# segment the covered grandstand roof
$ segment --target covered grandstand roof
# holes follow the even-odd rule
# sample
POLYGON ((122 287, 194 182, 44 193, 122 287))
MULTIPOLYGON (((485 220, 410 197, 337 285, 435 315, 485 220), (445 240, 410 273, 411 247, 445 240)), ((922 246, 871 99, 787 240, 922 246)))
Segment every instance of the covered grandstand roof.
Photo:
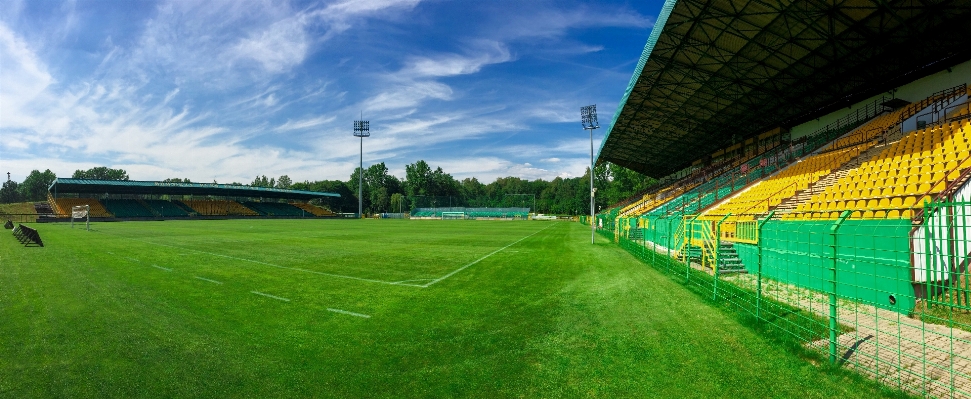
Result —
POLYGON ((207 195, 227 197, 251 197, 307 200, 325 197, 340 197, 340 194, 332 193, 244 186, 210 183, 189 183, 173 182, 139 181, 99 180, 57 178, 49 187, 50 192, 54 193, 105 194, 160 195, 207 195))
POLYGON ((908 82, 971 59, 971 1, 836 0, 828 1, 738 1, 666 0, 601 147, 597 162, 608 161, 654 177, 661 177, 689 166, 692 162, 725 147, 779 127, 791 127, 829 113, 908 82))

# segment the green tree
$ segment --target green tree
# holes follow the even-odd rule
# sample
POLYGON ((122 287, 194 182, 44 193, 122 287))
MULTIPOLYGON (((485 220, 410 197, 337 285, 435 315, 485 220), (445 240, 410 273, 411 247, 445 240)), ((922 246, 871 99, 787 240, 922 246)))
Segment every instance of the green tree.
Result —
POLYGON ((188 178, 167 178, 162 181, 162 182, 166 182, 183 183, 191 183, 190 179, 188 178))
POLYGON ((406 175, 406 188, 405 192, 409 197, 413 197, 423 195, 433 195, 432 181, 431 177, 432 171, 429 165, 423 159, 416 162, 405 167, 406 175))
POLYGON ((404 211, 405 196, 401 193, 395 193, 390 196, 391 210, 393 212, 400 213, 404 211))
POLYGON ((276 188, 285 189, 289 189, 292 185, 292 181, 289 177, 288 175, 284 175, 280 176, 276 183, 276 188))
POLYGON ((102 167, 96 167, 86 170, 76 170, 71 178, 80 179, 105 180, 121 180, 126 181, 130 179, 126 171, 122 169, 113 169, 101 166, 102 167))
MULTIPOLYGON (((401 192, 401 183, 397 177, 389 174, 389 170, 383 162, 369 166, 364 170, 363 179, 363 206, 365 211, 371 213, 386 212, 391 209, 390 198, 395 193, 401 192)), ((352 191, 356 195, 360 178, 358 176, 360 169, 356 168, 352 174, 347 184, 352 191)))
POLYGON ((16 181, 8 180, 3 183, 2 188, 0 188, 0 203, 11 203, 22 202, 22 198, 19 190, 18 189, 19 184, 16 181))
POLYGON ((19 190, 23 201, 44 201, 47 197, 48 189, 56 178, 56 176, 50 169, 46 169, 43 173, 38 170, 32 171, 19 186, 19 190))
POLYGON ((272 187, 272 179, 269 179, 264 175, 260 176, 257 176, 254 180, 250 185, 250 186, 255 187, 262 187, 267 188, 272 187))

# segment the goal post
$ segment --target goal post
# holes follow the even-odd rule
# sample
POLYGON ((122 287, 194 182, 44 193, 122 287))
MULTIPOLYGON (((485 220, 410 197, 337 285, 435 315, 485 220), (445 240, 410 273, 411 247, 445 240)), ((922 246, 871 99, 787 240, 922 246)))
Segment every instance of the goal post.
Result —
POLYGON ((85 225, 86 230, 90 230, 90 205, 81 205, 79 206, 73 206, 71 214, 71 228, 73 228, 75 219, 84 219, 85 225))
POLYGON ((467 217, 466 216, 465 212, 443 212, 441 213, 442 217, 442 220, 463 220, 467 217))

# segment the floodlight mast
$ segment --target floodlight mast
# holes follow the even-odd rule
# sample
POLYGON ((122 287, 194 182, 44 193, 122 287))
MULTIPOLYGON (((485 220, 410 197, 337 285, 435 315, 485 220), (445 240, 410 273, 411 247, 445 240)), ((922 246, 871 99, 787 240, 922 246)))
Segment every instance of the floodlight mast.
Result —
MULTIPOLYGON (((363 219, 363 137, 370 137, 369 128, 369 121, 359 120, 354 121, 354 136, 360 138, 360 156, 359 179, 359 208, 358 217, 363 219)), ((363 112, 362 114, 362 120, 363 118, 363 112)))
POLYGON ((595 244, 595 205, 594 196, 595 191, 593 182, 594 180, 594 167, 593 130, 599 128, 597 117, 596 104, 592 105, 581 107, 581 123, 584 129, 590 131, 590 167, 589 171, 590 175, 590 205, 591 243, 595 244))

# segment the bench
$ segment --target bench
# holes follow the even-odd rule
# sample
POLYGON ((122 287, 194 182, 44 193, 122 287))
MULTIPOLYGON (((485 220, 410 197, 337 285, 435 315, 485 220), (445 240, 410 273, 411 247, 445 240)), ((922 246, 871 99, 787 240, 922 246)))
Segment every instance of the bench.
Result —
POLYGON ((17 238, 20 243, 24 244, 25 247, 33 244, 38 246, 43 247, 44 245, 41 238, 39 234, 35 229, 25 226, 21 224, 17 224, 19 225, 13 229, 13 235, 17 238))

